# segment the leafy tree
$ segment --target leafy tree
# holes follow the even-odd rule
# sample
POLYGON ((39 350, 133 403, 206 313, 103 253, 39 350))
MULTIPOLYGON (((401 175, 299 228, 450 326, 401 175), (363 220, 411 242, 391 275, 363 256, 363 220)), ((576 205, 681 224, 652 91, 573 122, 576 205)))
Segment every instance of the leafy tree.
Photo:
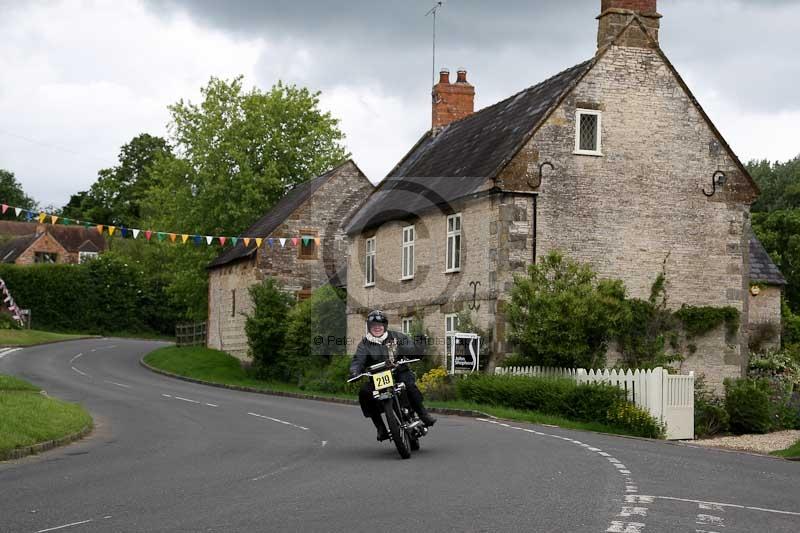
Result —
POLYGON ((608 343, 626 319, 625 290, 621 280, 598 281, 594 272, 587 266, 565 258, 559 252, 552 252, 538 264, 529 266, 528 276, 517 278, 512 288, 508 311, 510 338, 517 346, 522 356, 531 364, 546 366, 596 368, 604 364, 608 343))
POLYGON ((756 234, 787 281, 784 294, 788 305, 796 313, 800 311, 800 209, 792 209, 790 210, 780 210, 764 213, 754 213, 752 217, 752 225, 756 234))
POLYGON ((338 120, 319 109, 319 93, 277 82, 267 93, 256 88, 246 91, 243 87, 243 77, 229 81, 212 78, 202 90, 203 101, 199 104, 181 101, 171 106, 171 140, 179 157, 175 159, 163 158, 155 163, 153 170, 159 184, 148 192, 148 205, 152 208, 153 220, 191 233, 206 234, 237 234, 259 217, 284 195, 287 188, 320 174, 348 156, 340 143, 344 137, 338 127, 338 120))
POLYGON ((88 220, 100 224, 138 226, 142 217, 143 203, 148 189, 154 185, 151 169, 155 162, 162 158, 168 160, 174 157, 171 149, 165 139, 144 133, 135 137, 121 148, 119 156, 119 166, 100 170, 98 179, 88 191, 83 191, 71 196, 69 203, 62 210, 62 215, 71 218, 88 220))
POLYGON ((25 193, 21 185, 16 179, 14 173, 10 172, 6 170, 0 169, 0 202, 10 206, 19 207, 30 210, 35 210, 37 206, 36 202, 25 193))
POLYGON ((264 377, 284 377, 286 370, 285 359, 283 355, 287 328, 286 317, 293 305, 294 301, 291 295, 281 290, 281 288, 272 278, 268 278, 264 283, 251 287, 249 292, 253 303, 253 311, 246 319, 245 327, 250 353, 253 358, 254 364, 259 374, 264 377))
POLYGON ((800 155, 786 162, 777 162, 772 163, 766 160, 754 160, 745 165, 761 190, 758 200, 752 205, 752 212, 767 212, 777 210, 800 208, 800 155))

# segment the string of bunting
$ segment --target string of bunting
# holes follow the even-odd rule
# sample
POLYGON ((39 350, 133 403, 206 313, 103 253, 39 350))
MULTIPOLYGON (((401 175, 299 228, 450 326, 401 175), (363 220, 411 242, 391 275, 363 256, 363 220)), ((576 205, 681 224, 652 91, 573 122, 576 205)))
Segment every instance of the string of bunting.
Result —
POLYGON ((296 247, 300 242, 306 247, 312 240, 318 247, 321 239, 317 236, 303 235, 292 237, 237 237, 210 235, 200 235, 175 232, 154 231, 150 229, 128 228, 124 226, 105 225, 34 211, 8 205, 4 203, 0 205, 3 216, 11 209, 17 218, 22 218, 29 222, 36 221, 53 225, 81 225, 89 229, 94 228, 101 234, 106 234, 111 237, 117 234, 123 238, 129 238, 138 239, 142 237, 149 242, 155 241, 160 242, 169 241, 173 243, 179 242, 184 245, 190 242, 198 246, 202 245, 211 246, 215 244, 222 246, 228 245, 235 246, 240 240, 247 248, 253 243, 259 248, 266 243, 271 249, 278 245, 282 248, 289 244, 296 247))
POLYGON ((23 321, 21 313, 22 310, 18 307, 10 293, 4 281, 0 277, 0 289, 2 289, 3 297, 3 303, 12 315, 13 319, 21 325, 23 324, 23 321))

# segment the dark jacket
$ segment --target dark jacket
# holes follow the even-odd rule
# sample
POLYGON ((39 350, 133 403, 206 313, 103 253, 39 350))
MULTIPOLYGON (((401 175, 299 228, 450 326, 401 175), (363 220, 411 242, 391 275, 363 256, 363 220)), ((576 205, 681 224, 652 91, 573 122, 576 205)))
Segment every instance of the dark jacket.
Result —
MULTIPOLYGON (((381 344, 377 344, 369 341, 364 337, 358 346, 350 366, 350 371, 351 375, 357 375, 363 373, 369 366, 386 361, 388 358, 389 352, 386 344, 396 339, 397 343, 397 351, 395 355, 396 360, 404 358, 409 359, 416 358, 418 351, 410 338, 402 333, 390 330, 385 341, 381 344)), ((400 372, 408 370, 408 366, 404 365, 399 370, 400 372)))

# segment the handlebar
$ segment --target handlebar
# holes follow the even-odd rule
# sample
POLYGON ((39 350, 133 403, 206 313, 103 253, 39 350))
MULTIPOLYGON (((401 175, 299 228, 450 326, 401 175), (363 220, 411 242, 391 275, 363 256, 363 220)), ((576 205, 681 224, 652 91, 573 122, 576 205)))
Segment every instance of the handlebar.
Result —
MULTIPOLYGON (((347 380, 348 383, 352 382, 364 377, 372 376, 374 372, 388 368, 387 362, 382 362, 377 364, 369 366, 369 371, 362 373, 347 380)), ((412 363, 420 361, 418 357, 417 359, 402 359, 395 362, 393 367, 391 367, 392 369, 398 366, 405 364, 412 363)))

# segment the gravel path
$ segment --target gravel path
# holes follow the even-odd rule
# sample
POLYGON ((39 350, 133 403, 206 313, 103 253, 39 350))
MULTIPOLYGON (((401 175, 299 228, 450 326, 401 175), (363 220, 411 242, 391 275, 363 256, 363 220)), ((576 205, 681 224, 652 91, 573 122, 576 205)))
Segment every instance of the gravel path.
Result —
POLYGON ((761 453, 767 453, 788 448, 800 440, 800 430, 788 430, 764 434, 753 434, 734 436, 719 437, 707 439, 688 441, 683 441, 695 445, 717 447, 761 453))

